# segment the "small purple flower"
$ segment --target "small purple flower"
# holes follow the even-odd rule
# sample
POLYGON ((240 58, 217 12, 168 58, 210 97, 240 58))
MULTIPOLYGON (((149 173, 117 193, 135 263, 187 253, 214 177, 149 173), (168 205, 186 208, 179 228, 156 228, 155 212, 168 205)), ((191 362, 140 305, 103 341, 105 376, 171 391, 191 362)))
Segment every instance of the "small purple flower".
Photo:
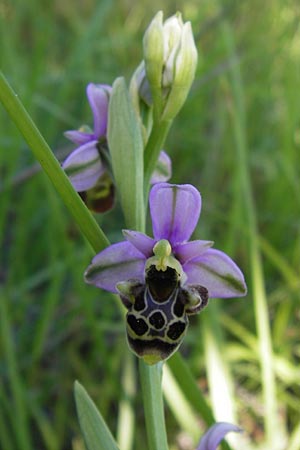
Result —
MULTIPOLYGON (((68 175, 75 190, 79 192, 88 205, 95 211, 102 212, 112 207, 114 202, 114 192, 113 183, 109 173, 109 151, 107 141, 108 106, 112 88, 109 85, 89 83, 87 87, 87 97, 92 111, 94 122, 93 130, 85 126, 78 130, 72 130, 65 132, 65 136, 79 146, 66 158, 62 166, 68 175)), ((152 184, 163 181, 167 181, 171 175, 171 161, 168 155, 162 151, 160 154, 156 169, 151 180, 152 184)))
POLYGON ((241 429, 235 425, 229 423, 223 422, 219 422, 212 425, 209 429, 204 435, 201 440, 197 450, 216 450, 218 445, 228 432, 234 431, 235 432, 241 432, 241 429))
POLYGON ((187 315, 194 314, 202 309, 207 303, 209 297, 218 297, 222 298, 242 296, 246 294, 246 287, 243 275, 239 268, 225 253, 212 248, 213 241, 196 240, 188 242, 197 224, 201 208, 201 195, 192 185, 173 185, 166 183, 158 183, 152 187, 149 199, 154 239, 138 231, 123 230, 125 241, 111 245, 94 257, 85 274, 86 282, 111 292, 118 293, 128 310, 127 319, 127 335, 129 343, 134 352, 150 363, 154 363, 169 356, 177 349, 185 333, 188 323, 187 315))
POLYGON ((109 98, 112 88, 107 85, 98 85, 91 83, 87 85, 87 96, 93 114, 94 122, 93 130, 72 130, 65 133, 66 137, 79 146, 71 153, 64 162, 62 166, 68 175, 76 191, 80 192, 88 190, 95 186, 100 177, 102 176, 106 169, 101 157, 101 151, 107 151, 107 145, 106 138, 109 98))

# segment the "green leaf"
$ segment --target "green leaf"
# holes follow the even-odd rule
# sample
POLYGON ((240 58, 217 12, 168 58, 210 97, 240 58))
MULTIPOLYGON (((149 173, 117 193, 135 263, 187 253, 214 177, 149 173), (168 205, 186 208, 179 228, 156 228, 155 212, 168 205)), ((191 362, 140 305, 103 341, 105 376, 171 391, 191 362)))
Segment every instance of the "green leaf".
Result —
POLYGON ((135 113, 133 105, 126 86, 124 78, 117 78, 114 83, 109 106, 108 133, 108 141, 112 164, 113 173, 125 219, 127 228, 144 229, 144 220, 145 220, 143 191, 144 187, 143 172, 144 168, 143 157, 143 141, 140 126, 135 113))
POLYGON ((119 450, 119 449, 112 435, 100 413, 86 391, 80 383, 76 381, 74 386, 77 411, 79 419, 81 430, 83 434, 87 449, 90 450, 119 450))

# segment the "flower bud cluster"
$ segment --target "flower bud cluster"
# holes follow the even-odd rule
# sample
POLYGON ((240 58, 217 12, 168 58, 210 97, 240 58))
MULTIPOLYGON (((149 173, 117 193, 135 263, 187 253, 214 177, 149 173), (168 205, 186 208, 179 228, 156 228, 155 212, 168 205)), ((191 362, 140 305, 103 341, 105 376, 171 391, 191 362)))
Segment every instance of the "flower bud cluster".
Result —
POLYGON ((180 12, 167 19, 163 24, 163 14, 160 10, 153 19, 145 33, 143 42, 144 52, 145 71, 150 87, 154 103, 154 107, 158 105, 161 110, 161 115, 163 120, 172 120, 178 113, 185 101, 195 76, 197 64, 198 56, 190 22, 183 22, 180 12))

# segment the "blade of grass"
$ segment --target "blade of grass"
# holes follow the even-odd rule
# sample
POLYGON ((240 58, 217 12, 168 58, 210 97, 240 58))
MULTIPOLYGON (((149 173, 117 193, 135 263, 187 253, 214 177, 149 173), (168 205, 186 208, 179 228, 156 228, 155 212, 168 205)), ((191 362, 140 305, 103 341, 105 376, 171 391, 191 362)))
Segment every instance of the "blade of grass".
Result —
POLYGON ((128 352, 124 357, 122 380, 123 391, 124 393, 122 398, 119 403, 119 412, 117 434, 117 441, 119 445, 122 450, 131 450, 133 445, 134 430, 135 424, 135 416, 132 403, 136 392, 136 379, 134 367, 134 358, 132 354, 128 352))
POLYGON ((300 422, 295 429, 293 431, 290 437, 290 440, 288 444, 287 450, 298 450, 300 447, 300 422))
POLYGON ((119 450, 104 420, 97 409, 95 405, 81 384, 76 381, 75 384, 75 395, 77 410, 81 428, 88 450, 119 450))
POLYGON ((14 450, 14 447, 12 439, 12 433, 11 433, 7 423, 3 406, 4 399, 3 397, 4 395, 3 390, 1 384, 0 387, 0 406, 1 404, 0 413, 0 448, 2 448, 6 450, 14 450))
POLYGON ((13 411, 14 419, 12 422, 14 429, 15 436, 19 446, 23 450, 30 450, 33 448, 30 435, 28 411, 26 407, 26 397, 21 377, 18 366, 15 348, 12 335, 11 323, 6 304, 7 299, 5 293, 1 289, 0 294, 0 320, 2 340, 3 350, 5 360, 8 372, 12 397, 12 405, 11 410, 13 411))
MULTIPOLYGON (((206 424, 208 428, 215 423, 215 419, 211 408, 208 404, 197 383, 188 365, 178 351, 168 360, 167 363, 171 370, 185 397, 193 408, 197 411, 201 418, 206 424)), ((221 446, 223 450, 230 450, 230 447, 226 441, 222 441, 221 446)))
MULTIPOLYGON (((266 446, 269 448, 276 448, 276 434, 273 430, 278 430, 277 406, 274 371, 273 370, 273 353, 267 302, 263 269, 259 245, 255 207, 251 187, 251 183, 248 166, 248 151, 246 133, 246 114, 244 100, 243 84, 239 64, 234 64, 229 69, 229 81, 232 92, 232 111, 231 109, 233 130, 236 145, 237 171, 241 193, 245 207, 245 221, 249 227, 249 250, 255 317, 259 342, 259 354, 261 370, 263 399, 265 409, 264 420, 266 432, 266 446)), ((224 41, 229 55, 236 55, 236 50, 234 40, 233 31, 228 23, 224 21, 223 30, 224 41)))
MULTIPOLYGON (((219 305, 215 299, 205 312, 206 316, 202 322, 204 341, 205 356, 210 397, 212 404, 212 409, 215 415, 216 421, 222 421, 236 424, 237 420, 235 413, 236 406, 234 401, 235 399, 232 379, 229 366, 229 359, 224 358, 224 352, 228 345, 225 341, 219 318, 221 314, 219 305)), ((240 444, 239 435, 231 434, 226 438, 234 448, 240 444)), ((231 448, 227 441, 221 442, 222 448, 231 448)))
POLYGON ((205 422, 207 426, 214 424, 215 420, 211 409, 201 391, 198 386, 194 377, 189 367, 179 353, 177 352, 169 359, 167 363, 180 386, 183 391, 185 396, 193 407, 200 415, 205 422))
MULTIPOLYGON (((219 308, 216 301, 212 301, 209 307, 205 312, 205 318, 202 322, 204 337, 204 344, 208 383, 210 396, 214 413, 217 421, 222 421, 236 424, 234 399, 232 382, 228 365, 223 356, 226 345, 219 321, 220 313, 219 308)), ((233 434, 230 438, 233 442, 237 439, 233 434)))
POLYGON ((195 412, 186 398, 180 386, 180 383, 178 383, 168 366, 165 366, 163 376, 163 392, 167 402, 174 416, 181 428, 187 432, 192 438, 195 446, 198 441, 199 441, 200 437, 200 432, 198 419, 195 412))

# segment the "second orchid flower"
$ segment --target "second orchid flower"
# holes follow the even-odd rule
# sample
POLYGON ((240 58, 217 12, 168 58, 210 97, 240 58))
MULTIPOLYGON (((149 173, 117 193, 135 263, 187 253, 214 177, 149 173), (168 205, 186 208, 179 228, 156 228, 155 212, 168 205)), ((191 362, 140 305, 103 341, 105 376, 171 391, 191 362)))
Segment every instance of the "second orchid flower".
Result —
MULTIPOLYGON (((112 88, 108 85, 89 83, 87 87, 87 97, 92 111, 94 124, 92 129, 87 126, 83 126, 78 130, 71 130, 64 133, 66 137, 78 146, 66 159, 62 165, 63 168, 69 177, 74 189, 79 193, 90 209, 96 212, 104 212, 110 210, 114 204, 115 191, 110 164, 109 145, 107 141, 107 131, 109 100, 112 88)), ((171 161, 166 152, 161 151, 156 169, 151 178, 151 184, 166 181, 171 177, 171 161)))

